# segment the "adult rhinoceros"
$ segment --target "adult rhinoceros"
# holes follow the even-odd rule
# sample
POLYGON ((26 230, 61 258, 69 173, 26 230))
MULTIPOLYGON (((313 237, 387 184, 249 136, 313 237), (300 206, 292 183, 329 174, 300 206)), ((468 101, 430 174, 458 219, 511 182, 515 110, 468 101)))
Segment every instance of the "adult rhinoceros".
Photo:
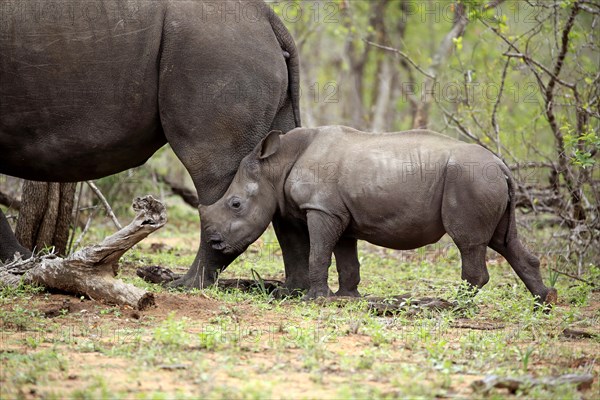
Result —
MULTIPOLYGON (((299 70, 298 54, 292 38, 282 23, 265 3, 255 0, 233 1, 110 1, 79 2, 72 1, 22 1, 0 4, 0 173, 32 180, 67 182, 99 178, 143 164, 159 148, 169 143, 192 177, 201 203, 210 205, 224 193, 232 179, 242 158, 273 129, 287 131, 300 125, 298 104, 299 70)), ((303 250, 294 248, 295 237, 307 234, 292 222, 279 220, 274 224, 284 252, 288 288, 307 288, 306 268, 290 268, 294 262, 307 265, 303 250)), ((215 275, 238 255, 225 255, 210 248, 203 240, 195 260, 187 274, 176 283, 190 287, 202 287, 213 282, 215 275)), ((16 240, 0 210, 0 259, 7 259, 17 251, 28 253, 16 240)))

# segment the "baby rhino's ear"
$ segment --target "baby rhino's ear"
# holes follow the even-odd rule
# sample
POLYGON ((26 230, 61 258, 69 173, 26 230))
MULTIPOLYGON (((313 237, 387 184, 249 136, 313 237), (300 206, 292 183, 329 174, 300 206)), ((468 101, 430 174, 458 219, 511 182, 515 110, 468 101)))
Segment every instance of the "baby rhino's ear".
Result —
POLYGON ((277 152, 280 146, 280 136, 283 132, 276 130, 269 133, 262 141, 259 146, 259 159, 265 159, 269 157, 277 152))

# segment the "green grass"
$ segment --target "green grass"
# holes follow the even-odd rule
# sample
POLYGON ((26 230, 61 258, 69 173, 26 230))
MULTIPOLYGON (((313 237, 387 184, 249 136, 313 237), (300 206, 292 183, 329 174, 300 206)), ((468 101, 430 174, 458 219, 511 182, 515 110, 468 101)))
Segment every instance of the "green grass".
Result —
MULTIPOLYGON (((543 398, 594 398, 599 389, 597 356, 600 352, 600 339, 565 340, 560 333, 567 327, 593 332, 600 331, 600 296, 588 285, 559 275, 553 277, 560 295, 559 304, 551 313, 534 312, 534 300, 504 260, 495 257, 489 264, 490 282, 470 301, 457 297, 460 280, 459 253, 449 242, 413 252, 396 252, 360 243, 361 279, 360 293, 382 296, 410 293, 415 297, 440 297, 459 301, 460 310, 379 317, 368 311, 365 302, 321 305, 293 299, 273 299, 259 289, 249 293, 211 288, 188 295, 143 282, 133 275, 136 267, 153 264, 181 270, 195 256, 195 230, 157 232, 153 240, 169 244, 155 252, 144 242, 123 257, 122 279, 158 294, 159 308, 167 295, 183 301, 177 309, 141 313, 141 318, 133 320, 129 309, 71 298, 82 309, 45 319, 43 309, 55 297, 29 286, 0 290, 0 398, 36 397, 89 399, 126 397, 144 399, 185 398, 318 398, 481 397, 468 386, 474 379, 488 375, 540 377, 570 373, 594 372, 597 381, 589 392, 579 392, 572 386, 536 388, 516 396, 543 398), (494 327, 489 330, 458 329, 454 325, 466 322, 494 327)), ((283 278, 282 257, 272 230, 268 230, 258 243, 224 272, 223 278, 283 278)), ((589 268, 586 280, 598 280, 598 266, 589 268)), ((508 392, 499 389, 491 392, 490 398, 504 398, 508 392)), ((335 288, 337 278, 333 267, 329 283, 335 288)), ((92 232, 89 239, 93 241, 98 232, 92 232)))

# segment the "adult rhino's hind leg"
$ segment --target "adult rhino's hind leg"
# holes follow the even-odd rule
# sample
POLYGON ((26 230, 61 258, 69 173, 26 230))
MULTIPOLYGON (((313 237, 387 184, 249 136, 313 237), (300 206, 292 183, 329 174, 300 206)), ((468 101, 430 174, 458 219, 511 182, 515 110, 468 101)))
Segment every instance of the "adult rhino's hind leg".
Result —
POLYGON ((21 254, 23 258, 27 258, 31 257, 32 253, 18 242, 12 231, 8 222, 2 210, 0 210, 0 261, 6 261, 12 259, 17 252, 21 254))
MULTIPOLYGON (((258 18, 236 20, 207 17, 198 23, 206 5, 201 1, 168 2, 162 34, 158 99, 161 123, 166 139, 191 176, 198 194, 200 205, 211 205, 222 196, 233 179, 241 161, 268 133, 275 123, 282 126, 284 117, 277 118, 279 111, 285 106, 290 86, 288 66, 281 43, 273 29, 271 18, 276 18, 269 8, 257 2, 258 18)), ((214 283, 217 274, 240 254, 224 254, 211 248, 206 240, 206 229, 201 217, 201 243, 197 256, 188 273, 171 285, 201 288, 214 283)), ((232 0, 223 6, 232 9, 239 2, 232 0)), ((290 115, 289 127, 293 127, 294 115, 290 115)))

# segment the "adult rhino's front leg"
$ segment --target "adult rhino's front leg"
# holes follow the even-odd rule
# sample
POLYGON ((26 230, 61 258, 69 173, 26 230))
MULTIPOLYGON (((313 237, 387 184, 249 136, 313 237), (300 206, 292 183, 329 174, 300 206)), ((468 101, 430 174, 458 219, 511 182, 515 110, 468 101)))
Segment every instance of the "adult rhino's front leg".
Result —
MULTIPOLYGON (((227 124, 233 130, 224 132, 220 126, 226 122, 212 117, 219 114, 211 107, 204 106, 204 110, 199 107, 194 108, 202 111, 193 115, 197 122, 187 122, 185 115, 166 123, 165 133, 175 153, 185 166, 193 180, 201 204, 210 205, 221 197, 231 182, 241 160, 246 153, 247 142, 254 143, 260 140, 261 134, 253 124, 241 115, 236 118, 228 116, 227 124), (241 134, 247 133, 247 137, 241 134)), ((187 273, 181 278, 171 283, 171 287, 204 288, 213 284, 219 273, 227 267, 240 253, 231 253, 225 254, 212 248, 207 241, 206 228, 202 222, 202 216, 200 212, 200 245, 194 261, 187 273)))
POLYGON ((5 261, 13 258, 13 257, 17 252, 21 254, 23 258, 27 258, 31 257, 32 253, 18 242, 12 231, 6 218, 1 209, 0 212, 0 261, 5 261))
MULTIPOLYGON (((293 110, 278 118, 285 107, 289 89, 288 80, 289 73, 284 52, 271 24, 272 18, 276 18, 267 7, 258 7, 263 13, 255 20, 242 19, 238 21, 213 17, 202 18, 205 4, 196 2, 170 2, 165 18, 161 50, 158 102, 162 127, 167 140, 192 177, 201 204, 209 205, 217 201, 225 192, 233 178, 243 157, 250 152, 271 129, 281 129, 281 125, 286 119, 290 128, 295 126, 293 110)), ((226 267, 238 254, 225 255, 211 248, 206 241, 205 228, 201 226, 201 244, 195 260, 187 274, 172 284, 201 288, 213 283, 217 273, 226 267)), ((227 7, 234 7, 236 2, 232 1, 227 7)))
POLYGON ((170 283, 169 286, 174 287, 199 288, 204 288, 214 284, 220 272, 224 269, 240 255, 238 254, 224 254, 211 248, 206 239, 207 236, 205 232, 204 227, 201 222, 201 231, 200 235, 201 239, 199 249, 195 258, 187 273, 180 278, 170 283))
MULTIPOLYGON (((219 125, 224 122, 210 117, 218 114, 214 109, 205 107, 203 111, 194 116, 200 120, 195 123, 191 122, 185 123, 185 116, 181 116, 174 125, 167 123, 166 135, 175 153, 183 163, 192 178, 201 204, 206 205, 212 204, 222 196, 231 182, 239 164, 244 155, 245 141, 260 141, 260 134, 249 128, 251 122, 241 117, 227 121, 234 128, 232 132, 222 130, 219 125), (249 137, 245 138, 240 132, 250 132, 249 137), (202 129, 192 128, 200 125, 202 129)), ((220 272, 226 268, 240 253, 225 254, 212 248, 207 241, 206 229, 202 222, 202 215, 199 211, 200 221, 200 245, 195 259, 187 273, 182 277, 172 282, 170 286, 202 289, 213 284, 220 272)))

